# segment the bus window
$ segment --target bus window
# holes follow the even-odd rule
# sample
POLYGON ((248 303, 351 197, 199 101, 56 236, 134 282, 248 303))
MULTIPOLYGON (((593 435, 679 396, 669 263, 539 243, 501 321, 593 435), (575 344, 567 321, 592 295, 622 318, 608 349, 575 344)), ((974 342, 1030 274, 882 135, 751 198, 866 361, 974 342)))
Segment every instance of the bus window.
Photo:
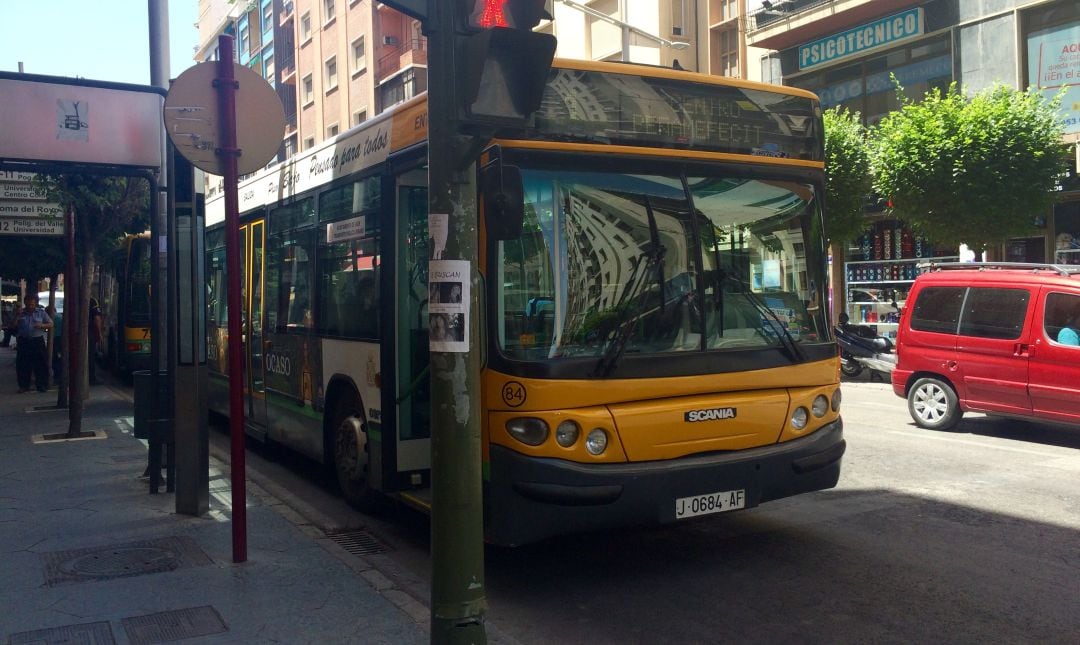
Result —
POLYGON ((127 289, 127 318, 126 322, 128 326, 145 326, 149 324, 151 303, 150 294, 150 276, 151 272, 149 238, 136 237, 132 239, 129 271, 127 289))
POLYGON ((379 330, 378 297, 378 283, 379 257, 377 253, 377 238, 372 237, 333 243, 321 242, 318 257, 318 264, 321 290, 319 315, 316 322, 321 331, 331 336, 354 338, 377 338, 379 330))
POLYGON ((267 295, 269 306, 267 311, 269 328, 276 331, 312 329, 313 325, 313 299, 312 282, 314 237, 315 230, 301 231, 271 236, 268 243, 267 295))

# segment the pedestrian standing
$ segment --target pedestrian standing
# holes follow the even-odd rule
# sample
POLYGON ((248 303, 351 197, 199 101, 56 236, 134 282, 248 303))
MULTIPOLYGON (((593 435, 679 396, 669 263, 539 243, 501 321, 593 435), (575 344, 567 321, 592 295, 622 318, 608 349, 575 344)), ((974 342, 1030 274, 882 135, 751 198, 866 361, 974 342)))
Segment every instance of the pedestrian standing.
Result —
POLYGON ((33 294, 27 294, 24 300, 25 305, 16 322, 17 349, 16 364, 17 377, 20 393, 29 391, 32 373, 36 387, 39 392, 47 391, 49 370, 47 353, 46 334, 52 329, 52 321, 44 309, 38 308, 38 297, 33 294))
POLYGON ((102 352, 103 336, 103 316, 98 302, 96 298, 91 297, 89 303, 89 335, 88 354, 87 358, 89 385, 97 385, 101 383, 96 374, 97 363, 102 352))
POLYGON ((12 305, 5 307, 3 311, 2 326, 3 324, 3 339, 0 346, 5 347, 10 347, 10 340, 15 334, 15 326, 17 318, 21 311, 21 305, 17 302, 12 305))

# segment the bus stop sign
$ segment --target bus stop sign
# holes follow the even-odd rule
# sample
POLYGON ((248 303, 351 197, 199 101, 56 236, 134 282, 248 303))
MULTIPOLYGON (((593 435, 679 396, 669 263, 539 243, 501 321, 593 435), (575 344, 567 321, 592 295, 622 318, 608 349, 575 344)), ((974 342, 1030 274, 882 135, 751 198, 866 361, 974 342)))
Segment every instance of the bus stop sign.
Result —
MULTIPOLYGON (((220 148, 221 132, 218 104, 219 97, 215 84, 217 76, 217 61, 198 64, 188 69, 173 81, 164 103, 164 122, 167 134, 178 151, 196 167, 210 174, 224 175, 223 158, 216 152, 220 148)), ((247 174, 260 169, 275 156, 282 144, 285 122, 283 107, 274 89, 258 73, 235 62, 233 71, 238 84, 235 95, 237 119, 236 128, 237 147, 241 153, 237 160, 239 174, 247 174)))

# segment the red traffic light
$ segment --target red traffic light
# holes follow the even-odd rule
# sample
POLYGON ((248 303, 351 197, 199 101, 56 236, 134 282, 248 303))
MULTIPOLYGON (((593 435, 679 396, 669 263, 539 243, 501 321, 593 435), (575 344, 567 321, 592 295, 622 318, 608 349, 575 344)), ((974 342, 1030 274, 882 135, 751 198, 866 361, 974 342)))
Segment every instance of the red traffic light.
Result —
POLYGON ((473 0, 473 9, 469 15, 468 23, 471 28, 486 29, 496 27, 502 27, 523 30, 531 30, 543 19, 553 19, 549 9, 551 0, 473 0))

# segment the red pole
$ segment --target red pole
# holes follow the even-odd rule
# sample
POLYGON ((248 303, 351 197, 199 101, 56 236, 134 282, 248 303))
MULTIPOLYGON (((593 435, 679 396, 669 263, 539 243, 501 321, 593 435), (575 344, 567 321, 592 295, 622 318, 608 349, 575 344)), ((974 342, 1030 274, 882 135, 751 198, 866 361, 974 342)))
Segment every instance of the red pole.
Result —
POLYGON ((66 321, 62 329, 67 341, 66 349, 67 354, 66 358, 68 363, 66 383, 68 395, 69 420, 73 421, 72 415, 75 409, 75 396, 81 396, 75 378, 78 368, 78 353, 75 347, 77 337, 76 332, 76 326, 79 319, 78 286, 79 282, 76 275, 77 265, 75 250, 75 227, 73 206, 69 206, 65 211, 65 239, 67 250, 67 260, 65 272, 65 296, 66 310, 64 314, 66 321))
POLYGON ((241 277, 239 235, 237 147, 236 134, 235 95, 237 89, 233 67, 233 37, 222 34, 219 38, 219 51, 217 88, 219 100, 220 144, 217 153, 222 158, 224 187, 228 325, 228 361, 230 412, 233 563, 245 562, 247 558, 244 407, 243 377, 241 277))

